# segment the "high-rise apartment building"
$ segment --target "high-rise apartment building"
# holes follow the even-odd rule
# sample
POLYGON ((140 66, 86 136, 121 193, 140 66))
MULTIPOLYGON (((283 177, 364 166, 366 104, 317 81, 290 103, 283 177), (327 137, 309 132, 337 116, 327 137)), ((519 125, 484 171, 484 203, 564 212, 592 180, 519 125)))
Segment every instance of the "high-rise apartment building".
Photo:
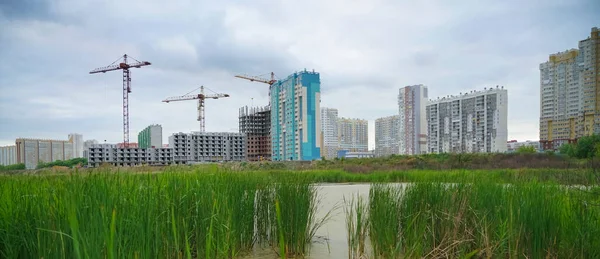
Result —
POLYGON ((74 158, 79 158, 83 157, 84 145, 83 136, 80 134, 74 133, 68 134, 68 138, 69 142, 73 143, 73 154, 74 158))
POLYGON ((5 166, 10 165, 17 164, 16 151, 16 146, 14 145, 12 146, 4 146, 0 147, 0 165, 4 165, 5 166))
POLYGON ((399 153, 405 155, 410 155, 426 153, 427 149, 427 122, 425 116, 425 111, 427 103, 427 87, 423 85, 414 85, 412 86, 407 86, 399 89, 398 101, 400 121, 399 128, 399 153))
POLYGON ((461 93, 456 96, 450 96, 430 101, 426 108, 426 117, 428 124, 428 147, 430 153, 464 153, 505 152, 507 148, 507 90, 498 87, 486 89, 482 91, 472 91, 468 93, 461 93))
POLYGON ((53 162, 59 160, 68 160, 74 158, 73 147, 73 143, 69 141, 40 139, 18 138, 16 141, 16 161, 19 165, 21 163, 25 164, 26 169, 35 169, 39 163, 44 163, 53 162))
POLYGON ((162 146, 162 126, 157 124, 152 124, 154 125, 150 125, 141 131, 138 135, 138 147, 141 148, 161 148, 162 146))
POLYGON ((304 70, 290 75, 285 79, 276 82, 270 86, 271 110, 271 124, 272 160, 313 160, 321 158, 321 136, 320 89, 320 78, 319 73, 304 70))
POLYGON ((332 159, 337 157, 337 152, 339 148, 338 127, 338 110, 334 108, 326 108, 321 108, 322 130, 322 139, 323 141, 321 151, 321 155, 327 159, 332 159))
POLYGON ((251 107, 245 106, 240 108, 239 113, 239 132, 246 134, 247 159, 250 161, 256 161, 271 160, 271 136, 270 132, 271 128, 271 111, 269 106, 261 107, 251 107))
POLYGON ((381 157, 382 156, 388 156, 394 154, 399 154, 400 149, 399 142, 399 137, 400 115, 395 115, 393 116, 383 117, 375 120, 375 156, 381 157))
POLYGON ((540 142, 543 149, 556 149, 564 144, 574 142, 580 137, 600 133, 600 30, 594 26, 591 32, 591 36, 579 42, 579 48, 551 54, 548 61, 540 64, 540 142))
POLYGON ((368 151, 368 121, 360 119, 338 118, 338 126, 339 150, 345 150, 351 152, 364 152, 368 151))

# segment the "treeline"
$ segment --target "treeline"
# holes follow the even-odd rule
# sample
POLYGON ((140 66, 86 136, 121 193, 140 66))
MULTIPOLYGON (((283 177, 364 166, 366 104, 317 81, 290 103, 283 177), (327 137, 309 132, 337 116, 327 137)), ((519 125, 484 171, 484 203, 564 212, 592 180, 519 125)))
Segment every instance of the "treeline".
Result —
POLYGON ((25 168, 25 164, 23 163, 19 163, 21 164, 5 165, 0 165, 0 171, 5 171, 20 170, 24 170, 25 168))
POLYGON ((582 137, 577 140, 577 143, 567 144, 562 145, 559 149, 560 154, 565 154, 571 157, 582 159, 588 159, 596 157, 600 157, 600 135, 594 135, 582 137))
POLYGON ((37 169, 53 167, 55 166, 74 167, 78 165, 82 166, 87 164, 87 159, 85 158, 72 158, 74 159, 66 160, 59 160, 52 162, 50 162, 46 163, 42 162, 38 164, 37 169))

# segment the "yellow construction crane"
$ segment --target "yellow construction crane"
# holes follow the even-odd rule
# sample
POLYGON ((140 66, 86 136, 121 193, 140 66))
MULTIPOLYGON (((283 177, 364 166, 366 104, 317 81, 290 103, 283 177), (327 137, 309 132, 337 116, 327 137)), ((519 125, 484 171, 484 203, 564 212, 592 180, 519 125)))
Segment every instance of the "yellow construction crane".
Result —
POLYGON ((231 96, 229 94, 217 93, 209 95, 204 94, 204 86, 200 86, 200 94, 186 94, 186 95, 170 97, 162 101, 167 103, 175 101, 181 101, 198 99, 198 115, 197 119, 200 123, 200 132, 205 132, 205 99, 217 99, 231 96))
MULTIPOLYGON (((277 81, 273 72, 271 72, 270 75, 271 75, 270 79, 266 79, 259 76, 239 75, 235 75, 236 78, 239 78, 248 80, 254 82, 259 82, 264 83, 269 85, 269 97, 270 95, 270 86, 277 82, 277 81)), ((269 105, 270 103, 270 97, 269 99, 269 105)))

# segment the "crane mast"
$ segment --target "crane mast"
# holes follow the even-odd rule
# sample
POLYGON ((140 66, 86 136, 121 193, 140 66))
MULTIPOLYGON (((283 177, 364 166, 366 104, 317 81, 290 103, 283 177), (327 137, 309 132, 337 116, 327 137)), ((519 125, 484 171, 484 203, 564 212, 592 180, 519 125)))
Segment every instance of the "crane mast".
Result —
POLYGON ((143 66, 151 65, 151 63, 147 61, 139 61, 134 58, 129 57, 136 61, 133 63, 128 63, 128 54, 124 54, 122 58, 122 62, 115 64, 117 61, 121 60, 121 58, 118 59, 109 66, 97 68, 89 72, 89 74, 104 73, 111 71, 119 70, 123 70, 123 145, 128 148, 129 142, 129 103, 128 96, 131 91, 131 73, 129 68, 139 68, 143 66))
POLYGON ((217 99, 227 97, 229 97, 229 94, 215 93, 217 94, 208 95, 204 94, 204 86, 200 86, 200 94, 188 94, 180 96, 169 97, 162 101, 168 103, 174 101, 181 101, 198 99, 197 112, 198 112, 197 119, 200 124, 200 132, 205 132, 205 99, 217 99))

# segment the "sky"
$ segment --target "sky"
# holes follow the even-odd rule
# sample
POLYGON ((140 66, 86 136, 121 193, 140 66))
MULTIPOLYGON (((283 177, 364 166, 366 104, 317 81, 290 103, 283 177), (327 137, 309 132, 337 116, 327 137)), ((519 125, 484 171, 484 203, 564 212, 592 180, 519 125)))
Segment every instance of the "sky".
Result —
POLYGON ((215 92, 231 94, 230 98, 206 100, 206 131, 238 131, 238 108, 245 105, 268 105, 268 85, 234 78, 235 74, 268 75, 273 71, 278 79, 305 69, 319 71, 321 78, 321 107, 337 108, 341 117, 369 119, 369 145, 374 147, 374 119, 398 113, 397 100, 398 88, 421 83, 429 87, 429 99, 500 85, 508 89, 508 139, 538 140, 539 102, 539 64, 548 60, 549 54, 577 47, 578 41, 589 37, 591 28, 600 25, 600 0, 530 0, 526 1, 426 0, 415 1, 395 0, 215 1, 193 0, 2 0, 0 4, 0 145, 12 145, 18 137, 65 139, 69 133, 80 133, 85 138, 110 143, 122 142, 122 73, 118 71, 89 75, 92 69, 108 65, 124 54, 142 61, 150 61, 153 65, 131 70, 133 91, 130 95, 130 140, 136 143, 138 132, 150 124, 162 124, 164 143, 172 133, 198 131, 195 101, 163 103, 164 98, 188 93, 202 85, 215 92))

